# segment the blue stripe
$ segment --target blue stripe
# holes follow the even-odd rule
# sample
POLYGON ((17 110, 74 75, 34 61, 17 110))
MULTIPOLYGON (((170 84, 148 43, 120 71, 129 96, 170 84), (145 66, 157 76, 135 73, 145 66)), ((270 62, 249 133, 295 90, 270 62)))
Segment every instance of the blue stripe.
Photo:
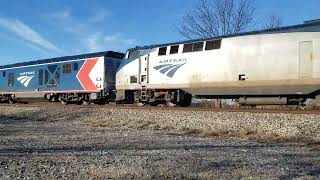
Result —
POLYGON ((158 70, 164 67, 171 66, 173 64, 163 64, 165 65, 160 65, 153 68, 157 70, 158 70))
POLYGON ((174 68, 178 65, 171 65, 171 66, 163 68, 160 72, 163 74, 167 73, 167 72, 173 68, 174 68))
POLYGON ((175 67, 167 73, 168 78, 169 77, 173 77, 177 70, 182 67, 182 66, 186 64, 186 63, 179 65, 175 67))

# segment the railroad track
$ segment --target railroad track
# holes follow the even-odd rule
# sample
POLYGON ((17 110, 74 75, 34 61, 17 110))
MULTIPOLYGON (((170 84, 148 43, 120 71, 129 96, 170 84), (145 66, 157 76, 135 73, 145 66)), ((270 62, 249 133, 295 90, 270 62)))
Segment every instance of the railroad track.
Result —
POLYGON ((297 109, 287 109, 279 107, 281 109, 274 109, 252 108, 244 108, 240 107, 236 108, 223 108, 201 107, 178 107, 156 106, 152 106, 148 105, 140 107, 140 106, 125 104, 111 104, 101 105, 93 104, 85 106, 85 105, 70 104, 66 105, 57 102, 37 101, 32 101, 34 102, 12 104, 0 103, 0 107, 32 107, 41 108, 45 107, 50 108, 67 108, 74 109, 72 108, 90 109, 94 108, 99 109, 127 109, 146 110, 173 111, 197 111, 220 112, 239 112, 262 113, 274 113, 297 114, 320 114, 320 110, 318 109, 307 110, 299 108, 297 109))

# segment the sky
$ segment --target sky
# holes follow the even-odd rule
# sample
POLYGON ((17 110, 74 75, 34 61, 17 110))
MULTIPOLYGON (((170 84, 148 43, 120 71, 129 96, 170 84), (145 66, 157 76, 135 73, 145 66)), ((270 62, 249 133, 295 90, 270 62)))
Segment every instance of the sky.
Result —
MULTIPOLYGON (((129 48, 139 46, 179 41, 184 39, 177 31, 177 27, 182 17, 195 6, 198 0, 58 0, 1 0, 0 5, 0 65, 33 60, 110 50, 124 52, 129 48)), ((282 18, 284 25, 302 24, 304 20, 320 19, 320 0, 256 0, 256 15, 255 19, 257 28, 262 24, 269 15, 274 14, 282 18)))

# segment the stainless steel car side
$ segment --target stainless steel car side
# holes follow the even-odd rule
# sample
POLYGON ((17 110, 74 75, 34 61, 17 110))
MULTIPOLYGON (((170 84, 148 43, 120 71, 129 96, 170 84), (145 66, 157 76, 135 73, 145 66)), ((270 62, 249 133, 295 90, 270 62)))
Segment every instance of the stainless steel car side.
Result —
POLYGON ((119 94, 117 99, 142 104, 147 103, 156 104, 162 101, 170 105, 188 106, 191 102, 191 96, 210 98, 226 98, 239 99, 241 104, 302 104, 306 98, 314 98, 319 94, 320 84, 320 32, 280 32, 282 33, 258 34, 253 34, 222 38, 178 43, 160 46, 153 46, 129 50, 116 76, 116 87, 119 94))

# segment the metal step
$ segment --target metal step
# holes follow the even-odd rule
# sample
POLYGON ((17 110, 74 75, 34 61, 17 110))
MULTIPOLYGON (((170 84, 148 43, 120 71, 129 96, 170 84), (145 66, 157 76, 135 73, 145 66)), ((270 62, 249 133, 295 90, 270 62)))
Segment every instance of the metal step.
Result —
POLYGON ((147 94, 147 90, 146 86, 142 86, 141 93, 141 100, 143 101, 147 101, 148 99, 147 94))

